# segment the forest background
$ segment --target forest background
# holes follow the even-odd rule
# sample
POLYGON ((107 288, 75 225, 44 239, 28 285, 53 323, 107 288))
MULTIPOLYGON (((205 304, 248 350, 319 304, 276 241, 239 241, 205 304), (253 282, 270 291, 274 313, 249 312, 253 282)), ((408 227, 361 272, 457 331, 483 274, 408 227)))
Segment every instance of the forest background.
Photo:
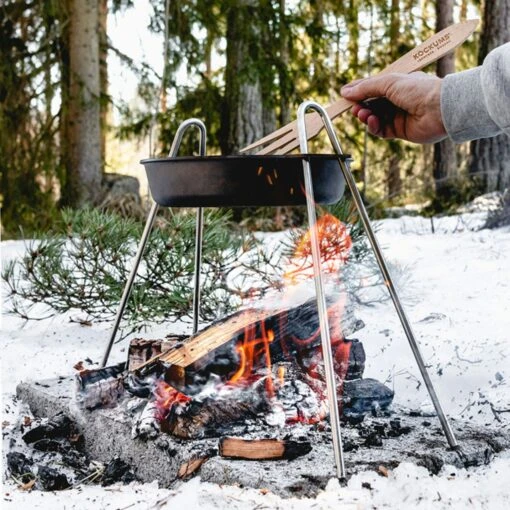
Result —
MULTIPOLYGON (((4 0, 0 6, 0 158, 3 237, 17 237, 50 228, 63 205, 78 208, 88 204, 131 214, 136 208, 126 205, 127 196, 112 199, 109 194, 124 153, 133 154, 132 167, 138 167, 139 156, 166 155, 179 122, 191 116, 203 119, 208 129, 208 154, 231 154, 293 119, 299 102, 311 98, 326 104, 338 98, 341 86, 355 78, 373 75, 436 31, 455 22, 479 16, 482 20, 479 31, 450 56, 426 70, 441 75, 477 66, 491 49, 510 40, 510 0, 347 0, 343 1, 239 0, 154 0, 149 3, 131 0, 4 0), (108 30, 113 17, 142 7, 150 18, 146 31, 161 38, 162 73, 148 61, 138 62, 113 44, 108 30), (115 60, 137 77, 137 99, 129 101, 111 95, 111 82, 116 79, 108 65, 115 60)), ((346 114, 336 124, 345 150, 353 155, 355 176, 373 215, 382 215, 387 207, 414 203, 427 204, 426 212, 442 213, 482 192, 506 189, 510 184, 510 139, 504 136, 458 145, 445 141, 435 145, 420 146, 397 141, 386 141, 367 136, 364 126, 346 114)), ((258 211, 267 220, 254 226, 280 229, 292 214, 288 210, 258 211)), ((237 221, 258 216, 252 212, 233 215, 237 221)), ((190 139, 182 150, 197 150, 190 139)), ((316 148, 325 149, 320 138, 316 148)), ((134 192, 133 204, 140 203, 134 192)))

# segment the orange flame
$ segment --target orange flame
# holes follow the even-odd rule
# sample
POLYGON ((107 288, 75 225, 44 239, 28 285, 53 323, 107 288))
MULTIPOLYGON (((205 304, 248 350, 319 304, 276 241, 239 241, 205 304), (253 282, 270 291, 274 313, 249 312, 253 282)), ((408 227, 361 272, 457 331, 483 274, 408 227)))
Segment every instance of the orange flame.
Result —
POLYGON ((279 366, 277 371, 278 379, 280 385, 283 385, 285 381, 285 377, 286 371, 284 366, 279 366))
MULTIPOLYGON (((324 215, 317 220, 316 227, 321 256, 321 265, 324 273, 337 274, 341 268, 347 261, 352 245, 352 241, 347 228, 342 222, 329 213, 324 215)), ((290 266, 288 271, 284 275, 284 279, 288 284, 293 285, 306 278, 313 277, 313 265, 311 249, 311 237, 310 230, 302 236, 290 261, 290 266)))
POLYGON ((272 375, 272 365, 270 351, 270 344, 274 339, 274 332, 270 329, 266 330, 266 325, 263 320, 260 324, 260 334, 256 336, 256 325, 252 324, 245 328, 244 336, 240 344, 237 345, 236 350, 239 355, 240 361, 238 369, 228 382, 231 385, 249 385, 256 378, 260 377, 260 371, 264 371, 267 373, 266 382, 266 391, 270 397, 274 397, 274 385, 272 375), (265 362, 265 371, 263 364, 265 362))

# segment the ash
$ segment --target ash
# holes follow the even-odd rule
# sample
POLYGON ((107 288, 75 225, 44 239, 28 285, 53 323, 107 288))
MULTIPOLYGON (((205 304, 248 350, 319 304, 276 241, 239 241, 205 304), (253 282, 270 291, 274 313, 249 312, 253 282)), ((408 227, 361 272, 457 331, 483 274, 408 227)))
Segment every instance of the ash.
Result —
MULTIPOLYGON (((37 466, 43 465, 65 475, 69 485, 84 483, 103 483, 103 475, 108 469, 118 476, 126 470, 119 478, 121 482, 133 475, 145 483, 158 480, 162 487, 178 487, 182 481, 197 475, 206 482, 268 489, 284 497, 316 495, 335 474, 330 425, 327 419, 315 424, 297 423, 285 426, 270 424, 270 414, 229 425, 225 430, 228 435, 248 439, 271 438, 309 443, 312 450, 292 460, 247 461, 224 458, 219 453, 219 437, 208 437, 184 440, 158 430, 149 418, 148 433, 131 435, 136 420, 143 424, 143 410, 151 417, 147 399, 125 395, 117 406, 78 411, 67 396, 72 391, 73 379, 49 380, 43 384, 25 383, 18 386, 18 395, 36 414, 50 419, 32 421, 29 425, 17 424, 9 439, 11 453, 23 454, 28 461, 17 455, 8 466, 8 475, 22 482, 20 472, 30 473, 34 480, 45 474, 45 469, 39 472, 37 466), (61 452, 41 452, 23 440, 22 436, 39 424, 51 421, 56 410, 60 410, 74 422, 72 436, 82 435, 76 446, 79 469, 65 465, 69 462, 61 452)), ((384 411, 373 409, 362 422, 342 421, 342 434, 348 476, 366 470, 392 469, 402 462, 411 462, 425 467, 432 473, 437 473, 446 464, 461 468, 488 463, 494 454, 510 447, 510 437, 499 429, 451 420, 462 449, 461 453, 448 449, 436 416, 425 416, 423 412, 394 407, 384 411)), ((39 479, 33 488, 44 488, 39 479)))

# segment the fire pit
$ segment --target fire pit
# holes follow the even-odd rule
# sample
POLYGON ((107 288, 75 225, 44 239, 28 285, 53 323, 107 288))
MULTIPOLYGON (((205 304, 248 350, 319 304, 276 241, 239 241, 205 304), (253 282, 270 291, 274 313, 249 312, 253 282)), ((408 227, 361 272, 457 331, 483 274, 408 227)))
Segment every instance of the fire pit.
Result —
MULTIPOLYGON (((414 335, 395 288, 349 167, 349 159, 344 156, 330 120, 324 109, 315 103, 309 102, 301 104, 298 113, 298 128, 302 155, 297 157, 251 156, 224 158, 205 158, 205 125, 194 118, 182 124, 177 133, 168 159, 144 161, 155 203, 149 215, 133 268, 125 288, 111 336, 103 360, 105 366, 153 223, 159 206, 198 206, 195 263, 194 312, 193 336, 188 341, 172 346, 168 351, 149 360, 137 369, 140 375, 150 376, 153 369, 157 377, 156 402, 151 404, 150 412, 157 417, 160 425, 180 437, 201 437, 207 433, 210 418, 215 425, 224 421, 229 413, 233 422, 245 412, 256 414, 268 407, 267 400, 285 401, 285 395, 294 392, 291 401, 302 400, 307 404, 296 408, 293 402, 290 410, 282 406, 279 420, 290 421, 320 422, 329 412, 337 477, 345 477, 338 397, 342 395, 349 365, 350 347, 339 325, 330 328, 331 308, 327 307, 321 263, 321 243, 315 209, 316 200, 329 203, 339 199, 347 183, 394 304, 439 418, 450 447, 457 448, 457 442, 434 389, 414 335), (309 335, 291 334, 279 322, 281 310, 248 311, 229 319, 227 323, 198 333, 203 215, 202 206, 280 205, 306 203, 310 228, 306 243, 309 248, 315 284, 317 325, 309 335), (315 110, 323 120, 336 156, 308 156, 305 113, 309 109, 315 110), (183 134, 192 125, 200 130, 200 158, 176 158, 183 134), (304 350, 316 340, 320 341, 321 362, 304 350), (284 377, 288 368, 291 374, 290 383, 284 377)), ((141 389, 132 384, 132 391, 146 391, 146 383, 142 380, 141 389)))

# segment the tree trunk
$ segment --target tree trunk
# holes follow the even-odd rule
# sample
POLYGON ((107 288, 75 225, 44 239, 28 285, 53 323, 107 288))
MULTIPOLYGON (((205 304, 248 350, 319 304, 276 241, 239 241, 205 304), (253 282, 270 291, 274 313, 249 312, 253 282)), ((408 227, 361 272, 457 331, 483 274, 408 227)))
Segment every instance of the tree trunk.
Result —
POLYGON ((358 0, 350 0, 346 15, 346 22, 348 27, 349 37, 348 45, 349 63, 349 70, 353 78, 358 77, 359 62, 358 58, 359 50, 359 40, 360 36, 359 23, 359 11, 358 0))
MULTIPOLYGON (((457 163, 455 143, 448 138, 434 145, 434 160, 433 173, 435 184, 436 195, 440 196, 443 192, 447 192, 450 187, 451 182, 457 175, 457 163)), ((436 30, 437 32, 453 24, 453 16, 454 0, 436 0, 436 30)), ((436 70, 437 76, 441 78, 455 71, 455 53, 451 52, 437 62, 436 70)))
POLYGON ((99 0, 99 62, 100 84, 100 107, 101 151, 101 162, 102 168, 104 168, 106 156, 106 134, 107 128, 109 107, 108 90, 107 53, 108 55, 107 27, 108 5, 108 0, 99 0))
POLYGON ((264 113, 261 81, 259 74, 259 63, 253 54, 256 50, 257 42, 256 11, 253 0, 238 0, 232 2, 227 14, 227 55, 225 89, 225 108, 223 118, 223 134, 221 144, 223 154, 231 154, 237 152, 243 147, 257 140, 263 136, 264 122, 264 113))
POLYGON ((66 138, 63 142, 66 148, 65 160, 67 173, 65 191, 63 202, 75 206, 81 206, 87 203, 93 203, 98 199, 102 177, 100 111, 100 74, 99 51, 99 0, 69 0, 69 11, 70 19, 67 34, 69 64, 67 85, 68 89, 62 96, 67 100, 62 104, 66 138))
POLYGON ((390 150, 392 154, 390 156, 388 170, 387 186, 388 192, 388 200, 392 200, 396 197, 401 194, 402 190, 402 181, 400 173, 400 159, 401 157, 400 152, 400 147, 398 144, 398 142, 390 141, 390 150))
MULTIPOLYGON (((510 138, 504 134, 496 137, 476 140, 471 143, 470 168, 470 173, 479 178, 480 182, 487 192, 504 189, 510 186, 510 138)), ((482 36, 479 54, 479 63, 481 64, 488 53, 493 49, 506 42, 510 39, 510 0, 486 0, 485 5, 482 36)))
MULTIPOLYGON (((400 164, 402 148, 399 142, 395 140, 389 140, 388 147, 390 152, 387 179, 388 200, 392 200, 402 192, 402 182, 400 172, 400 164)), ((389 31, 390 49, 392 61, 396 60, 399 56, 400 24, 400 17, 399 0, 391 0, 390 24, 389 31)))
POLYGON ((279 0, 279 45, 280 53, 278 77, 279 77, 279 102, 280 106, 279 119, 280 125, 285 125, 290 122, 291 118, 290 103, 293 87, 289 74, 289 63, 290 59, 289 52, 289 33, 288 22, 285 13, 286 0, 279 0))

